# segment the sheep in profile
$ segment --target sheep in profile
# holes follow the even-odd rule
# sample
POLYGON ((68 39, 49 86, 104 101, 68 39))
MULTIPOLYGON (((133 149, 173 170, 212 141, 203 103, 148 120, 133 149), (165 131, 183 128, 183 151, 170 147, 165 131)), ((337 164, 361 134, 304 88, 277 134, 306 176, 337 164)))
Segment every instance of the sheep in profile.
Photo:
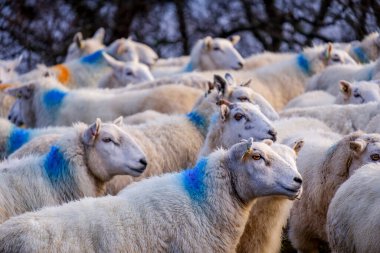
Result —
POLYGON ((167 174, 163 176, 150 178, 128 187, 117 196, 111 196, 100 198, 89 198, 58 207, 46 208, 38 212, 25 214, 11 219, 0 226, 0 252, 40 252, 44 251, 81 252, 91 249, 95 251, 115 252, 128 250, 132 252, 234 252, 247 220, 249 211, 257 197, 276 195, 294 199, 301 193, 301 178, 296 168, 287 162, 267 144, 243 141, 235 145, 228 150, 220 149, 204 159, 200 160, 194 168, 178 173, 167 174))
POLYGON ((69 62, 75 59, 77 59, 95 52, 105 47, 103 43, 105 32, 104 28, 99 28, 94 34, 92 38, 84 39, 83 40, 83 36, 81 32, 76 33, 74 36, 73 41, 70 45, 65 59, 65 62, 69 62))
POLYGON ((2 210, 0 214, 0 223, 13 216, 29 211, 37 210, 44 206, 51 205, 56 205, 81 198, 100 196, 104 194, 104 184, 116 175, 124 174, 139 176, 144 170, 147 164, 145 156, 132 137, 115 124, 103 123, 98 119, 90 126, 82 124, 75 125, 71 132, 66 131, 64 135, 60 136, 45 154, 27 156, 20 159, 11 159, 3 161, 0 165, 1 182, 0 187, 0 199, 2 210))
POLYGON ((244 64, 244 60, 237 50, 233 47, 240 40, 240 36, 233 36, 228 39, 218 38, 213 38, 208 36, 203 39, 198 40, 196 44, 192 48, 189 61, 183 68, 175 69, 170 72, 168 68, 161 69, 153 69, 153 75, 157 77, 179 73, 183 73, 195 71, 207 71, 225 69, 232 69, 237 70, 242 68, 244 64))
POLYGON ((314 91, 307 92, 291 100, 284 109, 300 107, 306 107, 323 105, 336 104, 361 104, 376 101, 380 101, 380 90, 379 86, 380 80, 364 81, 355 81, 351 83, 347 81, 341 80, 339 83, 340 88, 340 92, 336 97, 327 92, 318 90, 314 91))
POLYGON ((333 95, 337 95, 339 92, 339 86, 337 86, 340 80, 346 80, 351 82, 356 81, 366 81, 375 80, 380 78, 380 59, 375 62, 370 63, 363 65, 352 65, 354 64, 346 65, 341 65, 331 66, 326 69, 322 72, 312 77, 306 85, 306 91, 319 90, 323 90, 333 95))
POLYGON ((128 91, 121 89, 111 92, 106 92, 100 89, 90 90, 86 89, 70 91, 53 78, 48 77, 37 80, 36 83, 31 83, 7 90, 9 94, 15 96, 19 105, 17 110, 10 110, 9 117, 13 123, 18 122, 23 123, 29 127, 39 127, 65 125, 68 126, 75 122, 80 121, 86 123, 92 122, 95 118, 100 117, 106 120, 111 120, 121 115, 126 116, 150 109, 165 113, 181 113, 188 112, 192 107, 195 101, 202 93, 200 90, 183 86, 175 86, 171 85, 158 87, 154 89, 137 91, 128 91))
POLYGON ((356 171, 346 182, 341 185, 335 194, 329 206, 327 217, 327 221, 326 228, 330 247, 333 253, 377 252, 380 252, 380 243, 378 234, 379 220, 379 194, 380 166, 379 162, 380 156, 380 149, 372 154, 372 158, 378 162, 365 165, 356 171))
POLYGON ((104 76, 99 82, 98 87, 101 88, 119 88, 124 87, 130 84, 135 84, 137 83, 153 81, 154 79, 148 67, 145 65, 138 62, 124 62, 118 61, 113 58, 105 53, 103 53, 105 58, 109 65, 112 69, 112 72, 104 76))
POLYGON ((22 61, 23 55, 21 54, 20 56, 14 59, 10 60, 0 60, 0 84, 4 84, 12 81, 16 79, 17 79, 18 75, 16 71, 16 69, 22 61))
MULTIPOLYGON (((325 230, 328 207, 335 193, 341 184, 345 182, 355 170, 367 163, 379 162, 372 157, 373 153, 379 153, 380 147, 380 134, 367 134, 360 132, 356 132, 346 136, 336 142, 336 138, 326 137, 325 134, 318 134, 312 131, 308 137, 300 136, 305 139, 305 144, 299 153, 297 161, 297 166, 304 180, 304 189, 302 198, 298 201, 294 203, 289 220, 289 238, 293 246, 300 252, 317 252, 319 245, 327 242, 327 235, 325 230)), ((299 134, 294 137, 299 139, 299 134)))

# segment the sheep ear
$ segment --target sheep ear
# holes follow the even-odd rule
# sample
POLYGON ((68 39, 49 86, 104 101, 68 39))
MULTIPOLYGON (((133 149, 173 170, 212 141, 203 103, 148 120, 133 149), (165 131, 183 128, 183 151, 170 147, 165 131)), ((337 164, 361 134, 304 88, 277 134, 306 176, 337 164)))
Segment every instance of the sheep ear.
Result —
POLYGON ((110 67, 115 70, 119 70, 123 68, 123 64, 111 56, 104 52, 102 52, 102 54, 104 58, 107 62, 110 67))
POLYGON ((225 94, 227 83, 225 79, 219 75, 214 75, 214 84, 217 88, 220 93, 224 96, 225 94))
POLYGON ((119 117, 113 121, 113 124, 118 125, 116 126, 122 127, 124 125, 123 122, 123 116, 121 116, 119 117))
POLYGON ((240 36, 238 35, 234 35, 230 37, 229 38, 229 39, 233 45, 236 45, 240 40, 240 36))
POLYGON ((18 87, 6 89, 5 92, 7 94, 20 99, 28 99, 32 97, 34 92, 35 86, 35 84, 31 83, 30 84, 24 85, 18 87))
POLYGON ((98 117, 95 122, 86 129, 83 133, 82 137, 83 143, 85 143, 87 145, 93 145, 99 133, 101 124, 101 121, 98 117))
POLYGON ((84 45, 83 42, 83 36, 81 32, 79 32, 75 34, 74 37, 73 41, 74 41, 79 49, 82 49, 84 45))
POLYGON ((343 80, 342 79, 339 83, 340 87, 340 90, 343 95, 344 95, 345 99, 347 99, 351 96, 352 90, 352 84, 350 82, 343 80))
POLYGON ((5 91, 3 90, 9 89, 15 86, 14 84, 6 83, 1 83, 0 86, 0 91, 5 91))
POLYGON ((333 45, 332 43, 328 43, 327 48, 324 50, 323 55, 322 57, 327 61, 331 58, 332 54, 333 45))
POLYGON ((304 140, 297 140, 299 141, 295 141, 292 148, 295 152, 297 156, 298 155, 300 150, 301 150, 304 145, 304 140))
POLYGON ((21 55, 14 60, 13 60, 12 64, 12 68, 14 69, 21 63, 23 58, 23 54, 21 54, 21 55))
POLYGON ((269 146, 271 146, 273 143, 273 141, 269 139, 263 139, 265 140, 261 141, 269 146))
POLYGON ((230 73, 226 73, 225 75, 225 79, 229 85, 234 86, 236 86, 236 83, 234 79, 230 73))
POLYGON ((220 115, 223 122, 225 122, 227 119, 229 115, 230 111, 229 107, 225 104, 221 104, 220 107, 220 115))
POLYGON ((210 50, 212 49, 212 39, 213 41, 212 37, 208 36, 205 38, 204 39, 204 48, 209 51, 210 50))
POLYGON ((362 140, 358 139, 360 140, 350 141, 349 146, 352 151, 353 151, 358 155, 359 155, 363 152, 366 147, 367 143, 363 140, 362 140))
POLYGON ((101 43, 103 43, 104 38, 105 34, 105 29, 102 27, 98 29, 95 33, 92 38, 100 42, 101 43))
POLYGON ((243 83, 239 86, 245 87, 249 86, 250 82, 251 84, 252 79, 250 79, 244 83, 243 83))

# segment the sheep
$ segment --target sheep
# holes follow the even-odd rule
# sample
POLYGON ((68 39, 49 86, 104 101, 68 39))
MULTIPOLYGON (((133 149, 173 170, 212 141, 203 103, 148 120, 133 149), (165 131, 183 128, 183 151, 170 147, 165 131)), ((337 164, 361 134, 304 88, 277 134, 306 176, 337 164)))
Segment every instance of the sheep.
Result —
POLYGON ((163 71, 157 68, 152 71, 154 76, 156 77, 174 74, 179 73, 183 73, 195 71, 200 71, 224 69, 233 69, 237 70, 242 68, 244 64, 244 60, 237 50, 233 47, 240 40, 240 36, 235 35, 228 39, 218 38, 213 38, 208 36, 203 39, 198 40, 191 50, 190 58, 187 64, 181 69, 174 69, 174 71, 168 71, 171 70, 165 67, 163 71))
MULTIPOLYGON (((327 242, 327 236, 325 228, 328 208, 330 202, 339 186, 347 180, 352 173, 354 171, 364 164, 374 162, 371 156, 374 150, 378 151, 380 148, 380 134, 366 134, 362 132, 355 132, 340 139, 327 137, 323 134, 318 134, 310 130, 310 135, 301 137, 305 139, 305 144, 299 153, 297 161, 297 166, 304 180, 304 189, 302 198, 293 204, 289 221, 289 238, 293 246, 300 252, 317 252, 319 246, 327 242)), ((299 138, 300 134, 294 137, 299 138)))
POLYGON ((2 84, 7 83, 16 79, 17 79, 18 75, 16 71, 16 69, 20 64, 23 58, 23 57, 22 53, 20 56, 14 59, 10 60, 0 60, 0 84, 2 84))
POLYGON ((93 37, 88 39, 84 40, 81 32, 76 33, 74 36, 73 41, 68 48, 68 51, 64 62, 69 62, 75 59, 77 59, 87 55, 95 52, 105 47, 103 43, 104 38, 105 34, 105 30, 104 28, 100 28, 94 33, 93 37))
POLYGON ((314 76, 306 85, 306 91, 319 90, 324 90, 336 96, 339 92, 339 86, 337 86, 340 80, 355 81, 368 81, 378 79, 380 78, 380 59, 375 62, 363 65, 352 65, 354 64, 346 65, 341 65, 331 66, 327 68, 322 72, 314 76))
POLYGON ((365 165, 360 168, 344 183, 338 189, 330 203, 327 215, 327 220, 326 229, 331 250, 335 253, 374 252, 380 252, 380 246, 378 232, 379 223, 378 221, 379 213, 378 209, 379 205, 379 184, 380 176, 379 171, 380 167, 378 161, 380 156, 379 149, 371 155, 372 160, 376 158, 377 162, 365 165))
POLYGON ((323 122, 334 131, 343 134, 348 134, 355 131, 360 130, 366 129, 367 125, 371 120, 373 118, 379 114, 379 109, 380 107, 378 102, 373 102, 369 103, 356 105, 330 105, 313 107, 303 108, 295 108, 286 110, 280 113, 280 118, 299 117, 309 117, 317 119, 323 122))
POLYGON ((130 91, 119 89, 115 92, 103 92, 101 89, 97 90, 74 90, 70 91, 53 78, 48 77, 37 80, 37 83, 31 83, 7 90, 8 94, 12 95, 18 98, 16 102, 20 104, 19 110, 11 110, 9 118, 13 123, 17 122, 21 122, 30 127, 39 127, 65 125, 70 125, 74 122, 79 121, 86 123, 93 121, 96 117, 100 117, 105 120, 111 120, 121 115, 126 116, 149 109, 167 113, 181 113, 188 112, 197 98, 203 93, 200 90, 183 86, 175 86, 171 85, 158 87, 150 90, 130 91))
POLYGON ((340 92, 336 97, 327 92, 319 90, 307 92, 291 100, 284 109, 299 107, 306 107, 323 105, 334 104, 361 104, 376 101, 380 101, 380 87, 379 89, 380 80, 364 81, 355 81, 351 83, 347 81, 341 80, 339 83, 340 88, 340 92))
POLYGON ((127 86, 129 84, 134 84, 147 81, 153 81, 154 79, 149 69, 146 65, 136 62, 123 62, 115 60, 115 59, 103 52, 103 56, 108 63, 108 65, 112 68, 112 72, 105 75, 99 82, 98 87, 101 88, 119 88, 127 86))
POLYGON ((349 49, 349 53, 352 58, 354 58, 357 62, 365 64, 366 63, 377 60, 380 55, 380 37, 378 32, 374 32, 366 36, 361 42, 355 43, 351 43, 351 47, 349 49))
POLYGON ((292 59, 295 55, 295 53, 281 53, 269 52, 267 51, 262 53, 254 54, 246 58, 245 59, 243 70, 251 70, 255 69, 271 64, 279 62, 284 60, 288 60, 292 59))
MULTIPOLYGON (((238 244, 236 252, 240 253, 249 252, 265 253, 280 252, 282 233, 287 221, 293 202, 281 196, 269 196, 267 197, 259 198, 251 209, 250 214, 243 233, 238 244)), ((283 159, 293 166, 296 167, 295 159, 297 154, 303 146, 303 141, 301 140, 292 143, 292 148, 290 148, 286 145, 278 144, 273 144, 272 147, 283 159)))
POLYGON ((152 177, 124 189, 119 195, 100 198, 90 198, 56 207, 46 208, 38 212, 17 216, 0 225, 0 252, 46 252, 50 251, 71 252, 95 251, 114 252, 124 251, 137 252, 234 252, 247 220, 249 210, 257 197, 277 195, 293 199, 299 195, 302 181, 296 167, 284 160, 266 143, 255 143, 251 140, 240 142, 227 150, 219 149, 206 158, 199 161, 194 168, 178 173, 172 173, 159 177, 152 177))
POLYGON ((120 120, 114 124, 103 123, 98 118, 95 123, 89 126, 82 124, 75 125, 72 131, 66 131, 54 144, 50 146, 49 151, 42 155, 33 155, 24 157, 20 159, 9 159, 0 163, 1 182, 0 187, 0 198, 2 210, 0 214, 0 224, 13 216, 29 211, 34 211, 44 206, 60 204, 88 196, 100 196, 104 194, 104 184, 116 175, 124 174, 138 176, 143 172, 147 164, 145 155, 132 137, 118 126, 120 120))

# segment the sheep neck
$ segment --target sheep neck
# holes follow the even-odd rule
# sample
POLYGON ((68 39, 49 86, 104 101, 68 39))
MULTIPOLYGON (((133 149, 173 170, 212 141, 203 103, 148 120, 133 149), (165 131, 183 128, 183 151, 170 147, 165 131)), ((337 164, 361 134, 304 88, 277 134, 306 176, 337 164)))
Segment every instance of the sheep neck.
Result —
POLYGON ((103 56, 103 50, 99 50, 89 55, 85 56, 81 58, 80 57, 80 62, 84 64, 86 64, 94 66, 99 66, 106 65, 106 61, 104 57, 103 56))
POLYGON ((61 203, 67 202, 81 198, 83 195, 79 188, 74 175, 76 168, 73 168, 73 163, 70 162, 70 158, 66 158, 64 150, 60 147, 55 145, 51 147, 49 153, 45 157, 43 163, 43 167, 45 171, 46 175, 50 182, 52 186, 57 192, 57 197, 61 203))
POLYGON ((355 58, 357 58, 358 59, 360 63, 369 63, 370 61, 367 54, 363 49, 362 47, 354 47, 352 50, 352 51, 355 56, 355 58))
POLYGON ((311 70, 310 63, 307 57, 302 53, 299 53, 296 59, 297 65, 302 71, 302 72, 308 76, 311 76, 313 74, 311 70))
POLYGON ((33 130, 24 129, 16 127, 12 127, 7 141, 6 148, 6 154, 9 155, 18 149, 23 145, 29 141, 30 139, 31 131, 33 130))
POLYGON ((187 114, 186 115, 187 119, 201 132, 204 137, 206 136, 208 131, 209 125, 209 118, 207 117, 202 113, 197 110, 194 110, 187 114))

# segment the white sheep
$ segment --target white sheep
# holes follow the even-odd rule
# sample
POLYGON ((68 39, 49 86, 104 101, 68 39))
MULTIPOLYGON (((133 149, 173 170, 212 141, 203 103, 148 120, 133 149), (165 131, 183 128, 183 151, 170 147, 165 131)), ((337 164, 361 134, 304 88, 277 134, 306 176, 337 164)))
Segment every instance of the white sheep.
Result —
POLYGON ((290 117, 309 117, 317 119, 323 122, 334 131, 343 134, 348 134, 355 131, 360 130, 364 130, 372 119, 379 114, 380 103, 376 102, 373 102, 364 104, 338 105, 333 105, 319 106, 303 108, 294 108, 286 110, 280 113, 281 118, 290 117))
POLYGON ((297 197, 301 190, 301 179, 296 167, 288 163, 273 150, 268 144, 243 141, 226 150, 218 150, 205 159, 200 160, 194 168, 178 173, 174 173, 148 179, 130 186, 114 197, 90 198, 58 207, 46 208, 38 212, 25 214, 11 219, 0 226, 0 252, 40 252, 44 251, 81 252, 89 250, 111 252, 127 251, 134 252, 234 252, 247 220, 249 211, 257 197, 277 195, 293 199, 297 197))
POLYGON ((380 59, 375 62, 370 63, 363 65, 355 65, 351 64, 347 65, 341 65, 331 66, 326 69, 322 72, 316 75, 307 83, 306 87, 306 91, 319 90, 324 90, 336 96, 339 92, 339 86, 337 86, 340 80, 355 81, 368 81, 378 79, 380 78, 380 59))
POLYGON ((373 32, 365 37, 362 41, 353 43, 352 42, 349 49, 349 53, 357 62, 365 64, 366 63, 377 60, 380 55, 380 37, 378 32, 373 32))
POLYGON ((116 60, 112 57, 103 52, 105 58, 108 63, 108 65, 112 68, 112 72, 105 75, 99 82, 98 87, 101 88, 119 88, 124 87, 130 84, 135 84, 137 83, 153 81, 154 79, 148 67, 144 64, 137 62, 123 62, 116 60))
POLYGON ((84 39, 83 40, 83 36, 81 32, 76 33, 74 36, 73 41, 68 48, 68 51, 64 62, 68 62, 77 59, 95 52, 105 47, 103 43, 104 38, 105 34, 105 29, 103 28, 99 28, 94 34, 92 38, 84 39))
POLYGON ((355 81, 351 83, 347 81, 342 80, 339 82, 340 90, 339 95, 334 96, 327 92, 319 90, 307 92, 291 100, 284 109, 294 108, 299 107, 306 107, 323 105, 336 104, 360 104, 377 101, 380 101, 380 80, 364 81, 355 81))
POLYGON ((104 194, 104 184, 116 175, 124 174, 139 176, 147 166, 145 155, 132 137, 115 124, 103 123, 98 119, 90 126, 82 124, 74 125, 73 131, 66 131, 64 135, 58 138, 45 154, 28 156, 18 159, 11 159, 3 161, 0 165, 1 182, 0 187, 0 199, 2 211, 0 213, 0 223, 13 216, 29 211, 37 210, 44 206, 60 204, 81 198, 100 196, 104 194))
POLYGON ((346 182, 341 185, 335 194, 329 206, 327 217, 326 229, 331 250, 335 253, 373 252, 380 252, 380 242, 378 234, 379 221, 379 192, 380 168, 379 164, 380 154, 379 150, 375 150, 370 157, 378 162, 364 165, 354 173, 346 182))
POLYGON ((208 36, 203 39, 198 40, 191 50, 190 58, 188 62, 184 67, 180 68, 165 68, 161 69, 157 68, 152 70, 154 76, 157 77, 179 73, 183 73, 195 71, 207 71, 222 69, 233 69, 237 70, 242 68, 244 64, 244 60, 237 50, 233 47, 240 40, 240 36, 233 36, 228 39, 218 38, 213 38, 208 36))
POLYGON ((139 112, 150 109, 165 113, 181 113, 188 112, 192 107, 194 102, 202 93, 200 90, 188 87, 171 85, 158 87, 154 89, 137 91, 127 91, 123 89, 118 89, 112 92, 106 92, 100 89, 89 90, 87 89, 69 91, 53 78, 52 77, 41 78, 34 83, 31 83, 7 90, 7 92, 17 98, 16 103, 20 104, 18 110, 11 110, 9 119, 13 122, 21 122, 30 127, 39 127, 63 125, 70 125, 74 122, 80 121, 86 123, 92 122, 95 118, 100 117, 105 120, 111 120, 120 116, 127 116, 139 112))
POLYGON ((299 153, 297 160, 297 166, 304 180, 304 188, 301 199, 295 202, 292 208, 289 223, 289 238, 293 246, 300 252, 317 252, 320 245, 327 242, 327 236, 325 228, 328 208, 330 202, 339 186, 346 181, 355 170, 367 163, 375 162, 372 158, 372 153, 380 149, 380 134, 367 134, 360 132, 356 132, 339 139, 333 135, 326 136, 326 133, 316 133, 310 130, 310 134, 306 136, 302 134, 295 135, 294 138, 304 138, 305 144, 299 153))

